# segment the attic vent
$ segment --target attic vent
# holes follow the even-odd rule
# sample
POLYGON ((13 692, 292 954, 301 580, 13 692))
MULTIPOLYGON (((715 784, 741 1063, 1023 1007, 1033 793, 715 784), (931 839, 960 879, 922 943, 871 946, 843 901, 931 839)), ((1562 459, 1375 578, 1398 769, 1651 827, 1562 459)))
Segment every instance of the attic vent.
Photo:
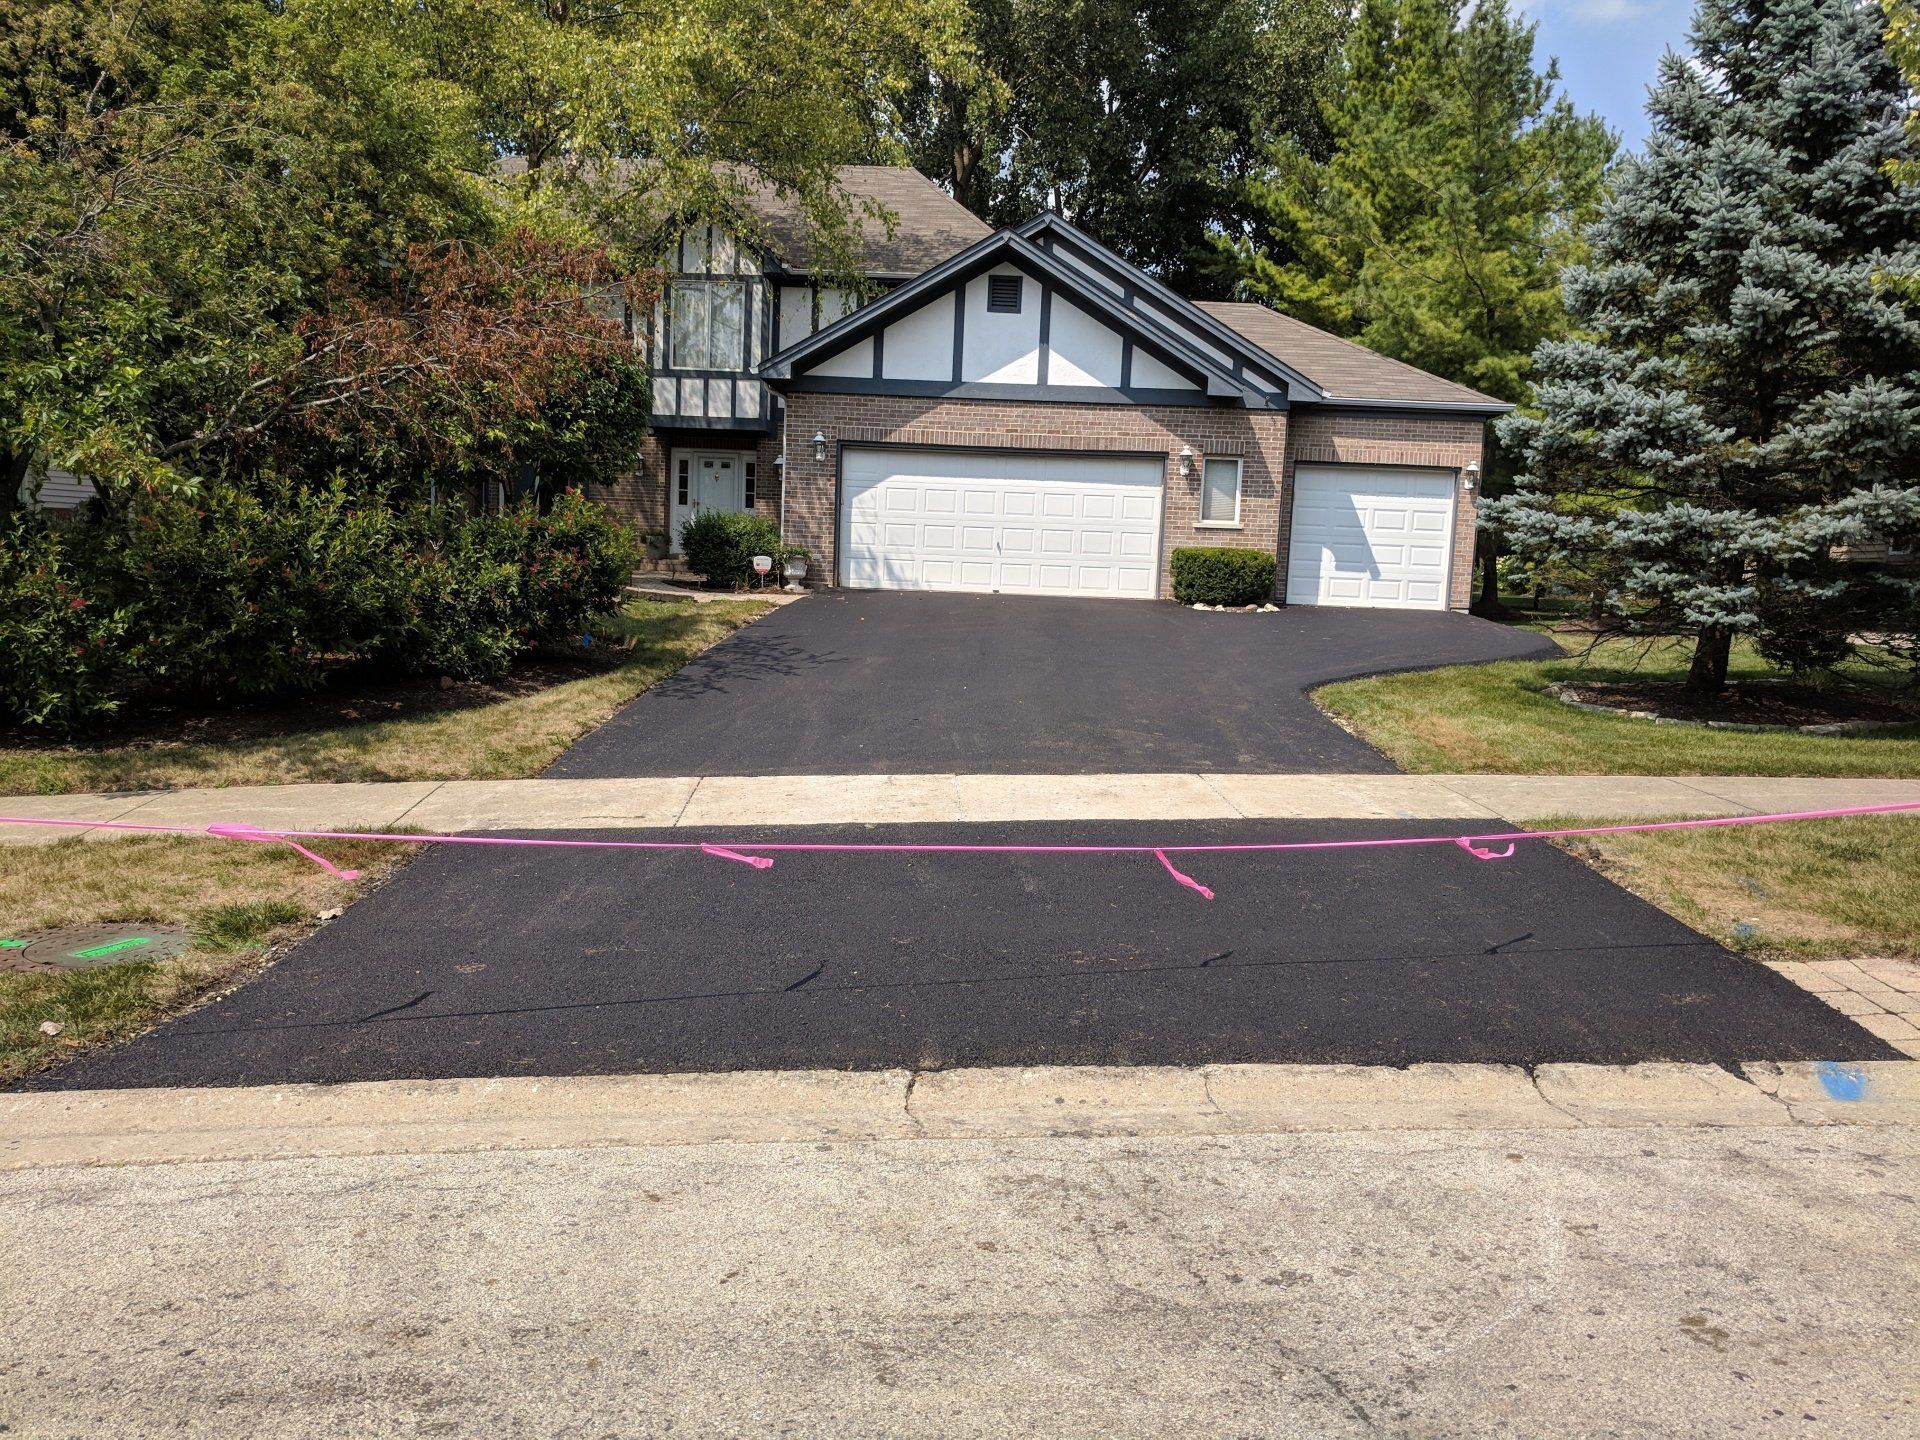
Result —
POLYGON ((987 309, 992 312, 1016 313, 1020 311, 1023 285, 1022 277, 1015 275, 989 275, 988 280, 988 298, 987 309))

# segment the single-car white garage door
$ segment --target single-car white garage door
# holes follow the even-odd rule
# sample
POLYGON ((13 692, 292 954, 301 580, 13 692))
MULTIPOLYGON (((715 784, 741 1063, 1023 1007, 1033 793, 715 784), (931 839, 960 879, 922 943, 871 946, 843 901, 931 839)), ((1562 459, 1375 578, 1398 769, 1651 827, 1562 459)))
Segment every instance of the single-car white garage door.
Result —
POLYGON ((1296 471, 1285 597, 1289 604, 1393 608, 1445 609, 1447 602, 1456 477, 1452 470, 1301 467, 1296 471))
POLYGON ((841 582, 849 587, 1151 598, 1155 596, 1164 462, 1146 458, 853 447, 843 452, 839 539, 841 582))

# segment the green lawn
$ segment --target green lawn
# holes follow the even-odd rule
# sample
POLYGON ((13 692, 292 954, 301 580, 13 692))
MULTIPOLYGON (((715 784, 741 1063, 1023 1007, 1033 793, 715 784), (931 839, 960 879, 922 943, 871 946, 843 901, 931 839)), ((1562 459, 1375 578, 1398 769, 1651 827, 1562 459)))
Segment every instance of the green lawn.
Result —
POLYGON ((320 782, 518 778, 537 774, 573 741, 643 691, 769 608, 764 602, 746 600, 707 603, 635 601, 595 629, 601 637, 632 642, 628 658, 614 669, 491 705, 424 716, 242 741, 115 748, 54 747, 0 749, 0 795, 320 782))
MULTIPOLYGON (((1320 705, 1408 771, 1434 773, 1786 775, 1852 777, 1920 776, 1920 724, 1846 737, 1723 731, 1655 723, 1576 710, 1543 693, 1553 681, 1684 680, 1688 652, 1676 643, 1658 647, 1636 666, 1640 646, 1612 640, 1588 658, 1462 666, 1332 684, 1314 692, 1320 705)), ((1772 674, 1749 650, 1737 650, 1732 668, 1735 679, 1772 674)))
MULTIPOLYGON (((1725 946, 1771 959, 1920 957, 1920 817, 1886 816, 1611 835, 1560 842, 1612 879, 1725 946)), ((1549 829, 1582 822, 1551 821, 1534 828, 1549 829)))

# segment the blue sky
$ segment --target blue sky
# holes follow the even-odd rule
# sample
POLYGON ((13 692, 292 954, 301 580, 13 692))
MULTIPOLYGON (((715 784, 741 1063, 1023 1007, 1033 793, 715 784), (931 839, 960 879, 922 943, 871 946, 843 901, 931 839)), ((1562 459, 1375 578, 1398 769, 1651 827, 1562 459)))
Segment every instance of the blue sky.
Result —
POLYGON ((1520 7, 1539 22, 1535 57, 1542 64, 1549 55, 1559 59, 1563 87, 1579 110, 1598 112, 1621 137, 1622 148, 1638 148, 1646 137, 1645 93, 1655 79, 1658 60, 1667 48, 1683 51, 1686 31, 1692 11, 1692 0, 1520 0, 1520 7))

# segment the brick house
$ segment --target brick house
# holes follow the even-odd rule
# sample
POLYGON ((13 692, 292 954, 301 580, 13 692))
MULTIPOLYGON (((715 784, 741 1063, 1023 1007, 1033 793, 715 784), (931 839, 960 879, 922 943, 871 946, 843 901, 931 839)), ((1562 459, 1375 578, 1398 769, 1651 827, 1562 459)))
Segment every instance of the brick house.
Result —
POLYGON ((1169 557, 1178 546, 1254 547, 1278 557, 1280 598, 1292 603, 1440 609, 1468 605, 1483 425, 1507 405, 1250 303, 1191 303, 1051 214, 993 232, 914 170, 855 166, 841 176, 849 191, 898 217, 891 228, 869 223, 864 264, 873 294, 862 296, 818 281, 797 219, 773 201, 755 202, 768 246, 756 254, 715 226, 696 227, 677 242, 651 325, 639 325, 655 378, 654 431, 638 464, 606 497, 643 528, 673 536, 698 509, 758 510, 812 555, 811 584, 1149 598, 1170 596, 1169 557))

